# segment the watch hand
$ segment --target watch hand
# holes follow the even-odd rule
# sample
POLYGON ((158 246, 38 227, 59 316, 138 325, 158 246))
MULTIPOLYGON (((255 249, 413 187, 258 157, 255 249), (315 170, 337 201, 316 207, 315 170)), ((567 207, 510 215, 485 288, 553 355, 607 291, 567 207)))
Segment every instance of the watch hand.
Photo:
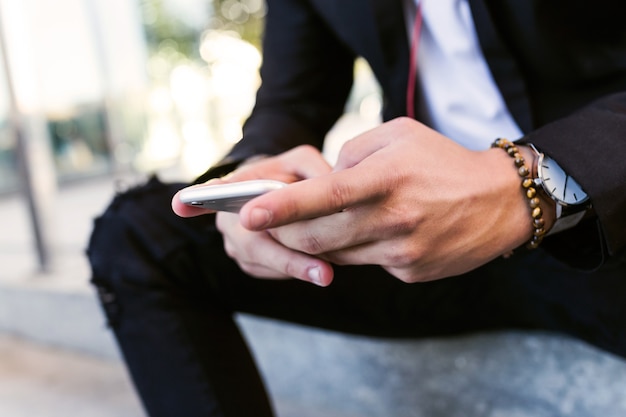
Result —
POLYGON ((563 201, 565 201, 566 197, 566 195, 567 185, 570 177, 568 176, 566 176, 563 192, 563 201))

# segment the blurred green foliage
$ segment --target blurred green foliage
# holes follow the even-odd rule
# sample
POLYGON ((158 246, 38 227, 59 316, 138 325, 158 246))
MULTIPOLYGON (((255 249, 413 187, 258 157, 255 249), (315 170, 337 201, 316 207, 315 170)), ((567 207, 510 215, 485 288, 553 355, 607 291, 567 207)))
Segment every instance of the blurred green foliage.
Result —
POLYGON ((207 30, 235 31, 243 39, 260 48, 260 39, 262 35, 265 6, 264 0, 206 0, 197 12, 205 17, 205 23, 200 27, 193 22, 187 21, 175 12, 176 0, 140 0, 143 24, 150 55, 163 55, 170 61, 177 61, 186 59, 195 60, 200 60, 199 47, 203 33, 207 30))
POLYGON ((233 30, 240 34, 241 38, 245 40, 259 48, 262 34, 265 14, 266 9, 264 0, 215 0, 212 2, 216 19, 212 23, 216 29, 229 30, 233 30))

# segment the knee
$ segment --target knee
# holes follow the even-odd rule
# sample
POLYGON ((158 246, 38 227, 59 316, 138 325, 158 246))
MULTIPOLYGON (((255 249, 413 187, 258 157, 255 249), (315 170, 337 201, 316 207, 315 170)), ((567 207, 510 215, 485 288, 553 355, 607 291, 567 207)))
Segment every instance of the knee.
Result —
MULTIPOLYGON (((91 283, 95 288, 97 297, 105 314, 109 326, 115 328, 120 319, 122 308, 120 299, 127 298, 125 288, 129 287, 132 277, 137 275, 131 272, 140 262, 133 253, 137 251, 145 253, 142 242, 136 238, 132 225, 127 221, 132 211, 124 200, 129 197, 117 196, 101 216, 97 217, 94 222, 86 253, 91 269, 91 283)), ((147 278, 151 275, 141 274, 147 278)))
POLYGON ((94 222, 86 253, 92 272, 93 283, 107 283, 112 286, 116 281, 128 279, 132 277, 151 277, 145 270, 150 262, 158 262, 158 258, 163 256, 163 248, 175 239, 175 227, 170 224, 180 221, 171 211, 169 202, 172 196, 182 185, 167 185, 154 179, 146 184, 116 196, 103 213, 94 222))
POLYGON ((86 252, 87 257, 91 267, 93 283, 102 282, 111 282, 123 276, 127 275, 126 270, 137 266, 133 265, 138 262, 136 252, 145 253, 147 249, 143 240, 138 237, 138 226, 133 224, 134 213, 132 196, 121 195, 116 197, 103 214, 94 220, 93 227, 86 252))
POLYGON ((218 253, 214 249, 217 243, 221 247, 221 240, 214 224, 214 216, 201 216, 190 219, 184 219, 177 216, 172 212, 170 202, 172 197, 184 184, 163 184, 157 181, 152 181, 147 184, 117 196, 101 216, 96 219, 87 249, 87 255, 91 268, 92 275, 91 280, 96 287, 101 301, 105 306, 112 303, 112 299, 143 297, 156 291, 169 291, 197 285, 196 274, 190 273, 201 260, 204 265, 211 260, 201 259, 207 253, 218 253))

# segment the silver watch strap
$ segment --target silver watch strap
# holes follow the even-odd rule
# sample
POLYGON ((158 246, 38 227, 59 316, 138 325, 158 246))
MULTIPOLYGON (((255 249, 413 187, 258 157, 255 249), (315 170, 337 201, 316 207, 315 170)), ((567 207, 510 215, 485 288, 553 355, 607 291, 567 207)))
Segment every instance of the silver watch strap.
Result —
POLYGON ((557 204, 557 218, 553 226, 546 235, 547 236, 561 232, 574 227, 582 220, 586 213, 586 210, 583 210, 574 214, 559 218, 562 207, 557 204))

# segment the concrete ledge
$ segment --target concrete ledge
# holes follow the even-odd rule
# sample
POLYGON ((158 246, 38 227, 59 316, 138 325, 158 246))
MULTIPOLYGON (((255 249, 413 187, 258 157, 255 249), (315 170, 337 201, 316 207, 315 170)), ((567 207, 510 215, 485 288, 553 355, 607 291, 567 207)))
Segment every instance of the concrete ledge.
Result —
MULTIPOLYGON (((461 416, 466 417, 586 417, 590 416, 621 417, 626 416, 626 362, 579 342, 549 334, 511 332, 422 341, 375 340, 320 331, 247 316, 239 316, 239 321, 258 360, 281 417, 439 417, 461 416)), ((119 358, 114 342, 108 331, 93 292, 89 288, 60 290, 50 286, 11 283, 0 286, 0 332, 16 334, 46 344, 107 358, 119 358)))
POLYGON ((576 341, 554 335, 512 332, 475 335, 457 338, 417 341, 387 341, 366 339, 288 326, 246 316, 242 322, 275 397, 289 399, 312 409, 331 410, 346 416, 374 417, 387 416, 416 417, 531 417, 584 416, 623 417, 626 413, 626 362, 576 341))

